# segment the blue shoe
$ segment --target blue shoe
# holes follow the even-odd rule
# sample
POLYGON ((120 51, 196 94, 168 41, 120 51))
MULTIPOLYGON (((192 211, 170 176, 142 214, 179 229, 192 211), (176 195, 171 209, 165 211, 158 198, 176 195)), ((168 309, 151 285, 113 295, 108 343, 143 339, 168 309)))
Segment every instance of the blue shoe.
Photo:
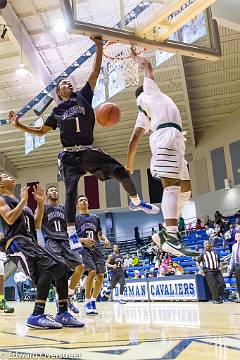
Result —
POLYGON ((27 323, 26 325, 32 328, 43 329, 60 329, 63 327, 62 324, 54 320, 54 318, 50 315, 42 314, 36 316, 30 315, 28 318, 27 323))
POLYGON ((80 241, 79 240, 78 236, 76 232, 72 233, 69 237, 70 249, 73 250, 78 250, 78 252, 82 252, 83 251, 83 247, 80 241))
POLYGON ((74 305, 72 296, 69 296, 68 299, 68 307, 73 313, 77 314, 79 313, 79 309, 74 305))
POLYGON ((84 308, 86 315, 95 315, 95 312, 93 308, 92 309, 92 305, 91 302, 89 302, 85 304, 84 307, 84 308))
POLYGON ((90 303, 93 311, 95 315, 96 314, 97 316, 98 313, 96 307, 96 302, 95 301, 91 301, 90 303))
POLYGON ((143 201, 141 201, 139 205, 135 205, 131 202, 129 205, 129 209, 133 211, 143 211, 147 214, 158 214, 160 211, 160 209, 156 206, 149 203, 147 203, 143 201))
POLYGON ((60 314, 57 314, 55 318, 55 321, 59 323, 64 327, 82 327, 86 324, 80 321, 74 317, 67 311, 64 312, 60 314))

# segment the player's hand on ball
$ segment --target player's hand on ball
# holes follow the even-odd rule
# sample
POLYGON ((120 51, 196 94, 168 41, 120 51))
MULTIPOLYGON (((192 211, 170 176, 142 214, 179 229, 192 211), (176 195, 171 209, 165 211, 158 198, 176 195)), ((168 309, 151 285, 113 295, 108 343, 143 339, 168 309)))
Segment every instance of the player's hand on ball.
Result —
POLYGON ((23 200, 26 204, 28 200, 28 191, 29 187, 25 186, 21 189, 21 200, 23 200))
POLYGON ((34 198, 37 202, 38 203, 43 203, 45 200, 45 195, 43 187, 40 185, 36 185, 38 186, 34 186, 33 190, 33 194, 34 198))
POLYGON ((10 111, 9 114, 9 119, 11 123, 14 127, 18 127, 17 126, 19 122, 18 121, 18 117, 16 113, 12 111, 10 111))

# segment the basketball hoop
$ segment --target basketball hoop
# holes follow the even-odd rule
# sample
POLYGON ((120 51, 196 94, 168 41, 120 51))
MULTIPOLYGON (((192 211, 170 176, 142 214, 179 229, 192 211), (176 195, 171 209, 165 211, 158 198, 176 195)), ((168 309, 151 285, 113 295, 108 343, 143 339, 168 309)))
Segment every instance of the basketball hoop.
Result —
MULTIPOLYGON (((132 56, 131 51, 132 46, 128 44, 123 44, 116 42, 109 41, 104 47, 103 52, 106 62, 111 64, 116 70, 120 79, 124 79, 125 85, 127 87, 134 86, 138 85, 139 80, 138 69, 138 65, 132 56)), ((136 54, 139 55, 145 52, 147 49, 139 47, 134 47, 136 54)))

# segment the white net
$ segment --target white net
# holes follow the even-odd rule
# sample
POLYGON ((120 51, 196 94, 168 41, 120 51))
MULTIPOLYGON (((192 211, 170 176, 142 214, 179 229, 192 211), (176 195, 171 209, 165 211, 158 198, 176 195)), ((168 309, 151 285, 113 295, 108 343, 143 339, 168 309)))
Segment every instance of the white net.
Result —
MULTIPOLYGON (((131 45, 126 44, 114 43, 108 42, 104 48, 104 52, 105 62, 115 68, 117 76, 117 80, 120 84, 124 79, 125 87, 129 87, 138 85, 139 81, 139 75, 138 66, 134 59, 131 56, 131 45)), ((137 54, 142 54, 146 49, 137 47, 138 48, 134 48, 137 54)))

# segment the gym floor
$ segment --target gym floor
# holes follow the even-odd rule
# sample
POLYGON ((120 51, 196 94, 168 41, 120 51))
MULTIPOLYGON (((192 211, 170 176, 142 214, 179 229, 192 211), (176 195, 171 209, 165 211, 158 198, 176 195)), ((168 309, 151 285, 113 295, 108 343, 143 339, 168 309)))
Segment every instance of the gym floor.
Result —
MULTIPOLYGON (((172 359, 187 360, 204 358, 208 360, 236 360, 240 359, 240 304, 226 303, 219 305, 215 305, 211 303, 177 302, 171 303, 167 302, 139 303, 130 302, 125 305, 121 305, 117 303, 98 303, 99 316, 93 317, 82 316, 87 325, 81 329, 44 330, 30 329, 25 324, 28 314, 32 311, 33 303, 15 303, 10 304, 15 307, 15 314, 0 314, 0 359, 23 358, 46 359, 63 359, 110 360, 114 359, 135 360, 172 359)), ((54 303, 49 303, 46 308, 48 313, 54 314, 56 310, 54 303)), ((78 304, 82 314, 82 304, 78 304)))

